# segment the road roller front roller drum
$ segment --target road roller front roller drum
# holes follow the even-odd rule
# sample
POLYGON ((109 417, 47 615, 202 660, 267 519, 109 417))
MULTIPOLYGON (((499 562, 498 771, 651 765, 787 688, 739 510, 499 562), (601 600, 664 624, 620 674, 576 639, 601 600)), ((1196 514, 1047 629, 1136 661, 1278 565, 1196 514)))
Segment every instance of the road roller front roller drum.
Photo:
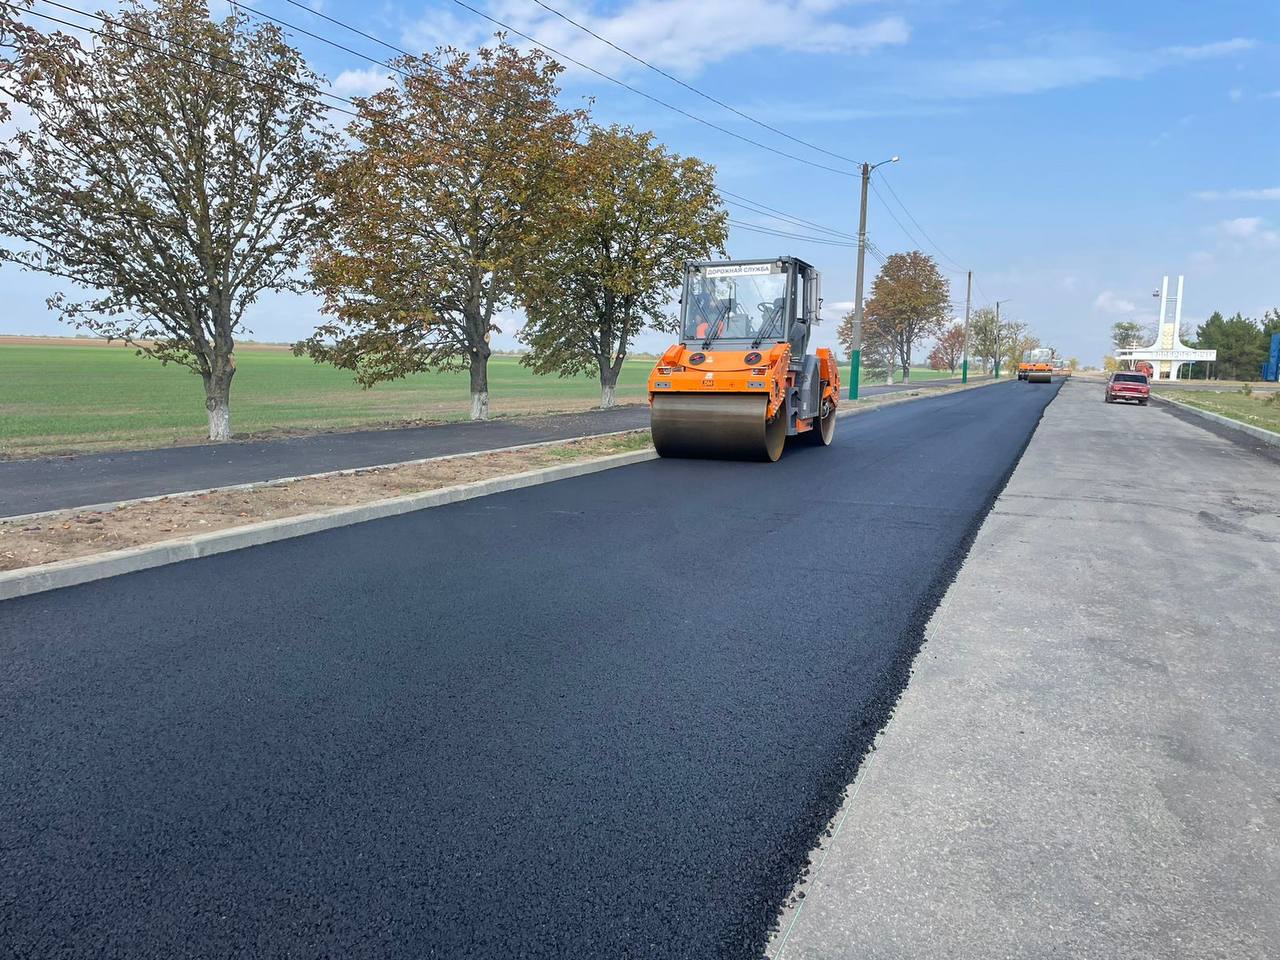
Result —
POLYGON ((766 419, 768 399, 765 395, 724 394, 670 394, 653 397, 651 428, 655 449, 662 457, 680 457, 775 461, 781 456, 787 435, 785 420, 780 410, 772 419, 766 419))

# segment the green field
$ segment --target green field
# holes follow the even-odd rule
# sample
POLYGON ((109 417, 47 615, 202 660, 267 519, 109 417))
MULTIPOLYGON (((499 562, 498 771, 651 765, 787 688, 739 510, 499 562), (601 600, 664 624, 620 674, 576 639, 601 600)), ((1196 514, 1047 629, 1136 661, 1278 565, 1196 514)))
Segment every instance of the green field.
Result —
MULTIPOLYGON (((201 380, 185 369, 134 356, 130 349, 102 346, 0 344, 0 455, 12 457, 80 450, 132 448, 198 442, 205 438, 206 420, 201 380)), ((350 374, 279 350, 246 348, 237 352, 237 373, 232 386, 232 427, 236 435, 283 435, 346 427, 464 419, 469 413, 468 374, 423 374, 364 390, 352 382, 350 374)), ((492 357, 489 366, 491 413, 497 415, 586 409, 599 404, 599 382, 589 378, 536 377, 511 357, 492 357)), ((619 402, 642 401, 652 360, 636 360, 625 365, 617 392, 619 402)))
MULTIPOLYGON (((66 343, 0 343, 0 456, 17 457, 77 451, 137 448, 200 442, 205 438, 206 422, 200 378, 184 369, 135 356, 127 347, 66 343)), ((238 370, 232 386, 232 428, 237 436, 281 436, 332 429, 465 419, 469 412, 469 383, 467 373, 418 375, 365 390, 355 384, 348 373, 295 356, 283 349, 244 347, 237 352, 238 370)), ((582 410, 598 405, 599 385, 593 378, 540 377, 520 365, 516 357, 493 357, 489 364, 491 414, 495 416, 582 410)), ((642 402, 652 359, 637 359, 626 364, 617 391, 618 402, 642 402)), ((912 379, 922 381, 951 376, 950 372, 913 368, 912 379)), ((878 378, 862 381, 866 386, 884 383, 878 378)))
POLYGON ((1280 432, 1280 398, 1273 402, 1271 398, 1280 394, 1258 391, 1249 398, 1240 393, 1226 393, 1161 390, 1161 395, 1204 410, 1264 429, 1280 432))

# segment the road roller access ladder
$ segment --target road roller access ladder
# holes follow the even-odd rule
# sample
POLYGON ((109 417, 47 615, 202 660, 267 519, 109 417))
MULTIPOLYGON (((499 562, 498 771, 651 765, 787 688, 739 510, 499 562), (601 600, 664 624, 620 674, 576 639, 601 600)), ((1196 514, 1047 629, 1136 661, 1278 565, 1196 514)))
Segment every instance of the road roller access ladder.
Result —
POLYGON ((656 450, 663 457, 707 457, 777 461, 788 437, 796 436, 824 447, 832 442, 840 387, 835 355, 825 347, 806 353, 813 325, 819 321, 820 275, 812 265, 791 256, 773 259, 687 263, 681 302, 681 340, 662 355, 649 377, 652 436, 656 450))

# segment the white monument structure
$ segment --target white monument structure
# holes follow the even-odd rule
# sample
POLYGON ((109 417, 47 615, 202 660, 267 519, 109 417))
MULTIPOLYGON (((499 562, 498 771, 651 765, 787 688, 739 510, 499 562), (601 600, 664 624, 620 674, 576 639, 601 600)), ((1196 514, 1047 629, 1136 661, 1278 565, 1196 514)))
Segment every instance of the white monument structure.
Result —
POLYGON ((1216 360, 1216 350, 1205 350, 1189 348, 1180 341, 1180 333, 1184 278, 1181 274, 1177 279, 1177 292, 1174 298, 1168 297, 1169 277, 1164 276, 1159 294, 1160 302, 1158 329, 1155 342, 1144 348, 1117 350, 1114 357, 1133 368, 1137 362, 1148 361, 1153 367, 1152 380, 1177 380, 1180 366, 1184 363, 1216 360))

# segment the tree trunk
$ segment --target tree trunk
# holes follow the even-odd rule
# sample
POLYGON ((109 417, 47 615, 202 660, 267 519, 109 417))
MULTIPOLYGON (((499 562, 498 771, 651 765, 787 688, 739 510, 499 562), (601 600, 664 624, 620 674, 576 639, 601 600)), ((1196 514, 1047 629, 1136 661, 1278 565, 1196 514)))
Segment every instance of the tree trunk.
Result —
POLYGON ((208 420, 208 440, 213 441, 226 441, 231 439, 229 398, 231 375, 218 376, 205 376, 206 407, 208 420))
POLYGON ((611 364, 600 363, 601 399, 601 409, 611 409, 616 403, 615 395, 618 372, 611 364))
POLYGON ((489 404, 487 378, 487 362, 490 355, 487 347, 482 350, 473 350, 470 361, 471 420, 484 420, 488 419, 489 404))

